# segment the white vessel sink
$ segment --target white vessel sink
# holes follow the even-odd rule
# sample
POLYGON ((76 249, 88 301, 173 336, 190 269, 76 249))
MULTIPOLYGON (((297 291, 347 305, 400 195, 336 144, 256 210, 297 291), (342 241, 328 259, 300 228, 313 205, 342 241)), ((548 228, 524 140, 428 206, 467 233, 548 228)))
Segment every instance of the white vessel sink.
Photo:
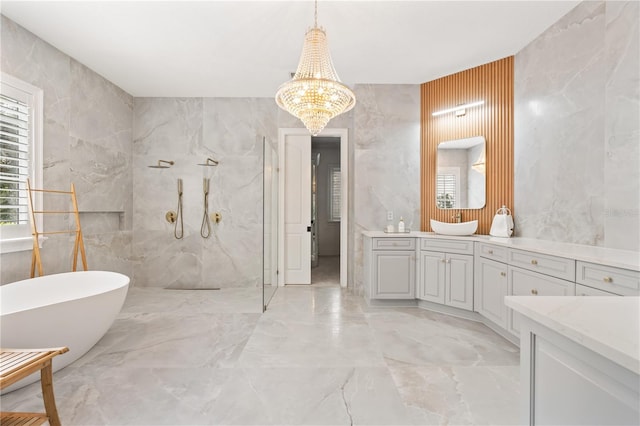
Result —
POLYGON ((456 236, 462 236, 471 235, 477 230, 478 224, 477 220, 467 222, 457 223, 447 223, 438 221, 431 219, 430 221, 431 227, 434 232, 438 234, 456 236))

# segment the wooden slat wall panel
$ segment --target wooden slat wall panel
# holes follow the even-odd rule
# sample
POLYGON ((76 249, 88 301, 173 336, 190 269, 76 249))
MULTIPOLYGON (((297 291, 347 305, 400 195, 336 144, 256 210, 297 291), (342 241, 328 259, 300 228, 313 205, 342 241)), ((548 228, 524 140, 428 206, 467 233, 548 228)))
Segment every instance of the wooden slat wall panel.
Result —
POLYGON ((451 223, 454 214, 461 210, 463 221, 479 219, 478 234, 488 234, 495 211, 503 204, 513 210, 513 56, 422 84, 421 89, 421 231, 430 231, 429 218, 451 223), (486 206, 482 209, 441 210, 436 208, 435 197, 436 156, 437 145, 442 141, 479 136, 484 136, 486 140, 486 206), (432 112, 479 100, 485 100, 484 105, 467 109, 465 116, 456 117, 454 113, 433 117, 432 112))

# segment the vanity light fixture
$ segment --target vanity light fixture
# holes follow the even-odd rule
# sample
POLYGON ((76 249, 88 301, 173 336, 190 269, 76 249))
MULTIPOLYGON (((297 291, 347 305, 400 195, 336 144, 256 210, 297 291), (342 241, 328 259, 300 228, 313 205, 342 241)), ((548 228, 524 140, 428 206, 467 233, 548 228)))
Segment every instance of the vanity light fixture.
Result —
POLYGON ((485 167, 486 165, 485 161, 481 161, 483 162, 479 162, 472 164, 471 168, 479 173, 483 174, 484 176, 485 172, 485 167))
POLYGON ((447 109, 434 112, 432 114, 433 117, 453 112, 455 112, 456 116, 462 116, 466 114, 466 109, 469 108, 482 105, 484 104, 484 100, 473 102, 459 105, 455 107, 447 109))
POLYGON ((349 87, 341 83, 333 65, 327 43, 325 30, 317 25, 317 0, 315 4, 314 27, 309 29, 306 33, 300 61, 296 72, 291 80, 281 85, 275 97, 278 106, 301 120, 305 126, 313 136, 318 135, 331 119, 353 108, 356 101, 355 96, 349 87))

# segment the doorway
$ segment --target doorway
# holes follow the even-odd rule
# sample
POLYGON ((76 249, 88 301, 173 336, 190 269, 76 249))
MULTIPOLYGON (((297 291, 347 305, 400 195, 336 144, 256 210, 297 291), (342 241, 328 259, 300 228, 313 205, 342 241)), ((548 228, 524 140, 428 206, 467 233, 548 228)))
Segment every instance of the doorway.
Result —
POLYGON ((311 161, 312 165, 311 190, 311 224, 312 228, 311 271, 311 285, 340 285, 340 244, 341 182, 340 137, 311 137, 311 161))
POLYGON ((342 287, 347 287, 348 209, 348 129, 326 129, 314 140, 318 141, 316 152, 320 157, 312 155, 312 138, 306 129, 279 129, 278 142, 278 156, 281 160, 279 180, 280 194, 279 222, 278 269, 283 272, 278 275, 278 285, 295 284, 309 285, 313 282, 322 283, 339 282, 342 287), (313 165, 317 163, 316 191, 319 189, 320 180, 325 178, 318 175, 323 164, 323 148, 337 149, 339 156, 326 154, 324 159, 335 158, 336 162, 325 161, 326 170, 326 185, 322 184, 325 189, 329 188, 330 164, 334 167, 332 176, 333 196, 338 198, 339 202, 319 204, 318 193, 316 192, 316 205, 312 205, 312 175, 313 165), (323 245, 331 234, 325 230, 320 216, 332 219, 329 227, 339 231, 337 239, 338 248, 331 244, 323 245), (312 268, 312 253, 315 244, 317 268, 312 268), (312 221, 312 207, 316 208, 316 220, 312 221), (328 256, 323 263, 323 253, 328 256), (330 215, 330 205, 333 210, 333 216, 330 215), (333 278, 337 272, 339 279, 333 278))

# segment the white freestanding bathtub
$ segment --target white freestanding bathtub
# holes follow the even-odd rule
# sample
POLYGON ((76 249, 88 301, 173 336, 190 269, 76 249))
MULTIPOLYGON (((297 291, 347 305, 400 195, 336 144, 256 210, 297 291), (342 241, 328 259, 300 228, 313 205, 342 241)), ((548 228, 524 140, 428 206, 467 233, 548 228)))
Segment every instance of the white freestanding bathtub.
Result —
MULTIPOLYGON (((53 371, 57 371, 81 357, 101 339, 113 323, 125 300, 130 278, 119 273, 102 271, 83 271, 50 275, 16 282, 0 286, 0 347, 27 349, 36 348, 69 347, 69 352, 53 359, 53 371)), ((39 379, 39 374, 33 374, 28 378, 4 390, 9 392, 39 379)))

